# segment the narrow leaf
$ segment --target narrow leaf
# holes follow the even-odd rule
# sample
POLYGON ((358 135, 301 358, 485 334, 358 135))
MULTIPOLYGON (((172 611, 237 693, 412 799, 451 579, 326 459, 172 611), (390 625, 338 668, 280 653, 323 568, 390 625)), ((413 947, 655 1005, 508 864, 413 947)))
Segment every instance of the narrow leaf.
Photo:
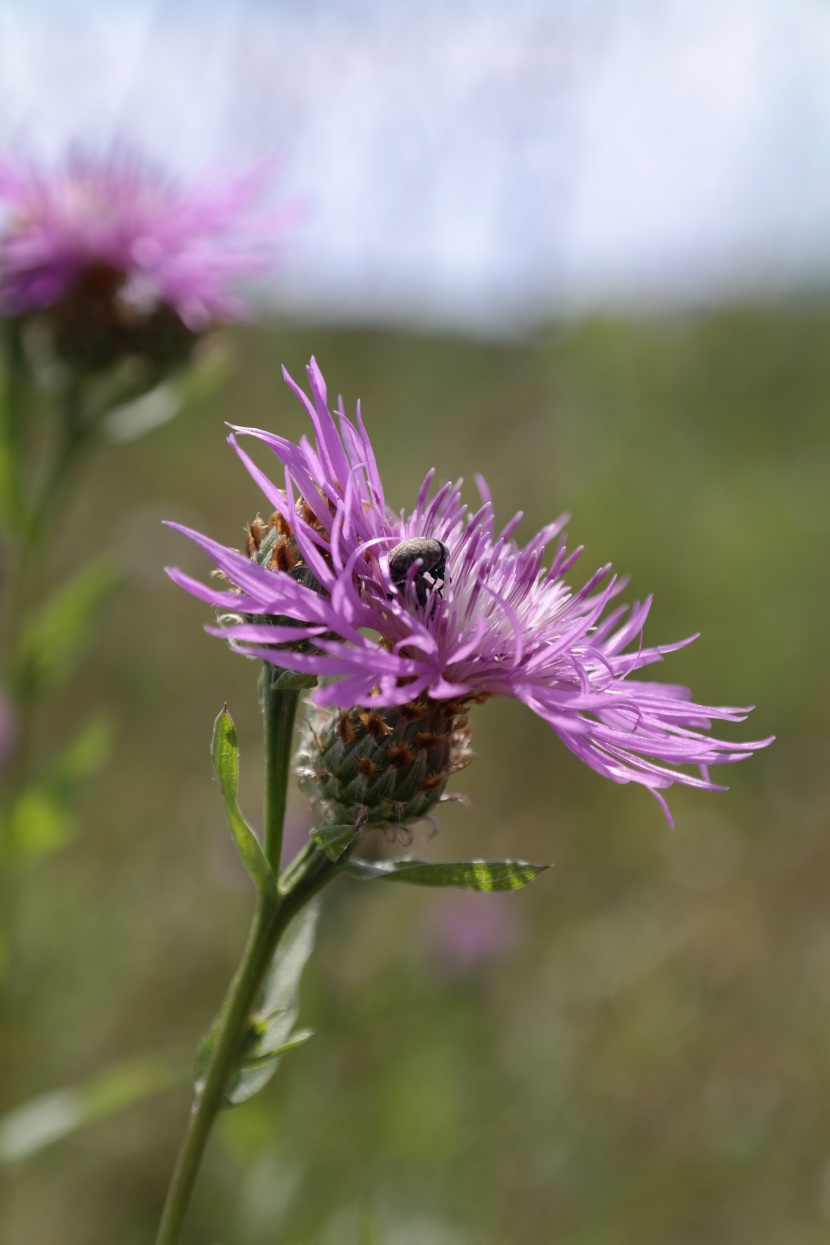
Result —
POLYGON ((314 1034, 313 1030, 303 1029, 295 1032, 288 1040, 271 1052, 260 1056, 246 1058, 245 1067, 254 1070, 262 1066, 268 1065, 271 1061, 285 1053, 306 1043, 314 1034))
POLYGON ((311 838, 326 854, 333 861, 337 861, 356 837, 357 831, 353 825, 335 825, 312 829, 311 838))
POLYGON ((229 359, 225 350, 215 349, 203 351, 187 370, 174 379, 164 381, 148 389, 130 390, 112 396, 108 402, 108 409, 99 415, 103 432, 111 441, 122 444, 138 439, 173 419, 189 405, 210 395, 226 377, 229 371, 229 359))
MULTIPOLYGON (((313 949, 319 905, 309 904, 291 923, 275 956, 253 1016, 239 1065, 226 1090, 226 1105, 236 1105, 245 1101, 264 1087, 273 1075, 283 1054, 308 1040, 311 1034, 308 1030, 294 1030, 299 1008, 299 990, 302 973, 313 949)), ((221 1018, 221 1014, 210 1028, 200 1044, 196 1061, 196 1083, 198 1088, 203 1080, 216 1039, 221 1018)))
POLYGON ((0 1119, 0 1164, 18 1162, 66 1136, 84 1124, 103 1117, 168 1087, 179 1079, 180 1071, 172 1066, 169 1060, 159 1057, 140 1057, 112 1067, 81 1086, 45 1094, 22 1105, 0 1119))
POLYGON ((87 642, 95 615, 120 580, 120 575, 109 560, 102 558, 88 565, 55 592, 27 622, 20 645, 19 659, 22 685, 31 694, 56 684, 69 674, 87 642))
POLYGON ((412 859, 406 859, 388 862, 372 862, 350 859, 341 868, 350 876, 363 881, 386 880, 433 887, 455 887, 484 892, 517 890, 525 886, 549 866, 532 864, 520 861, 480 861, 436 863, 412 859))
POLYGON ((242 862, 260 894, 274 901, 278 899, 277 882, 254 830, 249 826, 241 812, 237 801, 238 779, 238 747, 235 726, 226 705, 218 714, 214 727, 211 749, 214 769, 219 780, 225 806, 226 815, 242 862))
POLYGON ((11 812, 11 849, 17 856, 29 858, 40 858, 62 848, 71 838, 82 782, 102 766, 109 753, 113 736, 112 728, 106 720, 100 717, 92 720, 48 762, 35 781, 20 794, 11 812))
POLYGON ((113 407, 103 419, 103 429, 110 440, 116 443, 124 444, 137 439, 162 426, 177 416, 184 406, 184 396, 173 383, 162 383, 144 394, 113 407))
POLYGON ((72 836, 73 816, 65 802, 57 797, 55 792, 46 787, 30 786, 21 793, 13 807, 10 820, 11 852, 20 859, 38 860, 59 850, 69 842, 72 836))
POLYGON ((317 676, 313 674, 304 674, 288 670, 280 670, 276 667, 271 667, 270 673, 272 690, 283 692, 296 692, 312 688, 317 685, 317 676))
POLYGON ((66 790, 73 788, 77 783, 97 772, 106 761, 110 753, 114 738, 113 726, 105 716, 95 716, 59 751, 53 756, 45 771, 46 780, 54 786, 59 786, 66 790))
POLYGON ((248 1057, 240 1067, 226 1094, 227 1105, 239 1105, 255 1095, 269 1082, 276 1070, 283 1054, 304 1044, 313 1036, 313 1031, 305 1029, 297 1031, 272 1052, 258 1056, 248 1057))
POLYGON ((297 1007, 302 974, 314 948, 320 903, 312 902, 299 912, 291 922, 278 948, 264 986, 257 1012, 264 1018, 297 1007))

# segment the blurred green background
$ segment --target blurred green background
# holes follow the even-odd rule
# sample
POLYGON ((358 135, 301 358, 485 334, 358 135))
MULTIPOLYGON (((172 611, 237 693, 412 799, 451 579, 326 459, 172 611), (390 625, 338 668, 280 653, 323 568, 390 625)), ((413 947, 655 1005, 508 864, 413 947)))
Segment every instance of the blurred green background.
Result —
MULTIPOLYGON (((79 499, 54 518, 47 558, 61 576, 99 548, 114 547, 127 576, 79 673, 50 703, 39 746, 61 739, 100 705, 118 730, 112 761, 88 786, 74 840, 25 876, 17 934, 18 1100, 84 1080, 122 1058, 163 1050, 181 1060, 182 1084, 87 1127, 14 1168, 4 1245, 142 1245, 152 1239, 189 1102, 189 1053, 218 1005, 243 943, 253 900, 227 832, 207 748, 214 716, 226 700, 241 733, 243 808, 256 821, 261 768, 255 668, 200 630, 210 613, 163 577, 165 562, 205 575, 208 561, 160 522, 177 518, 232 544, 264 502, 225 442, 223 419, 264 426, 294 437, 305 430, 302 410, 280 380, 283 361, 298 380, 311 352, 349 409, 360 396, 392 505, 409 507, 428 467, 443 477, 486 475, 502 520, 522 507, 526 535, 568 509, 570 545, 586 544, 574 583, 608 560, 633 576, 629 596, 656 595, 645 638, 656 643, 703 633, 659 672, 691 685, 700 701, 759 706, 737 737, 779 736, 772 749, 724 772, 730 793, 673 792, 674 831, 644 790, 607 783, 574 759, 543 723, 514 703, 492 702, 475 712, 476 763, 454 783, 473 803, 447 807, 438 837, 419 832, 413 850, 439 858, 519 856, 555 864, 522 894, 465 898, 341 881, 327 894, 318 946, 304 981, 301 1019, 317 1036, 285 1061, 266 1092, 223 1118, 199 1184, 185 1242, 276 1245, 817 1245, 830 1235, 830 891, 827 617, 830 310, 784 304, 702 317, 589 321, 512 343, 272 323, 235 336, 235 371, 220 391, 138 444, 101 450, 79 499)), ((296 795, 292 823, 301 832, 305 807, 296 795)))

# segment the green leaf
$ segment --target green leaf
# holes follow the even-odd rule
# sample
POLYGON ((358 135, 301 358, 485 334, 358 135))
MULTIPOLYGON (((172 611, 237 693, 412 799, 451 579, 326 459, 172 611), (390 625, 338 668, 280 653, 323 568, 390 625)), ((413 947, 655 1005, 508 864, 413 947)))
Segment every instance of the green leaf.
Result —
POLYGON ((352 825, 332 825, 313 829, 311 833, 312 839, 326 854, 333 861, 337 861, 356 837, 357 829, 352 825))
POLYGON ((297 692, 313 688, 317 685, 317 676, 313 674, 304 674, 288 670, 284 670, 277 667, 271 667, 272 676, 271 681, 271 690, 283 692, 297 692))
POLYGON ((100 768, 110 751, 113 735, 111 725, 104 718, 95 718, 50 760, 35 781, 20 794, 11 812, 10 848, 19 858, 38 859, 63 847, 71 838, 80 788, 84 780, 100 768))
POLYGON ((230 368, 227 354, 219 348, 202 351, 179 376, 137 391, 132 387, 110 397, 107 404, 109 408, 98 415, 105 436, 112 442, 124 444, 140 438, 173 419, 189 405, 210 395, 228 375, 230 368))
POLYGON ((536 865, 520 861, 480 861, 436 863, 412 859, 406 859, 388 862, 372 862, 350 859, 341 868, 350 876, 363 881, 386 880, 435 887, 456 887, 483 892, 507 891, 520 889, 535 879, 549 865, 536 865))
MULTIPOLYGON (((251 1097, 266 1085, 273 1075, 283 1054, 307 1041, 313 1034, 308 1030, 294 1030, 299 1008, 299 988, 303 971, 313 949, 319 905, 311 904, 295 917, 289 926, 276 953, 250 1025, 239 1065, 229 1083, 225 1099, 226 1105, 238 1105, 251 1097)), ((201 1087, 216 1040, 221 1020, 221 1013, 208 1030, 197 1052, 195 1081, 197 1089, 201 1087)))
POLYGON ((48 780, 54 785, 69 791, 80 781, 98 771, 109 756, 114 738, 114 730, 107 717, 99 716, 92 719, 51 761, 46 771, 48 780))
MULTIPOLYGON (((302 1029, 295 1032, 283 1043, 267 1053, 256 1056, 246 1056, 244 1063, 244 1070, 246 1074, 268 1069, 268 1080, 276 1067, 277 1058, 283 1054, 304 1044, 314 1035, 314 1031, 309 1029, 302 1029)), ((245 1099, 234 1099, 234 1101, 242 1101, 245 1099)))
POLYGON ((0 1164, 9 1164, 26 1158, 48 1145, 61 1139, 86 1123, 99 1119, 166 1088, 179 1079, 180 1069, 174 1068, 168 1059, 156 1056, 133 1059, 112 1067, 79 1087, 49 1093, 29 1101, 0 1119, 0 1164))
POLYGON ((107 437, 116 444, 125 444, 139 438, 169 422, 179 414, 184 405, 184 395, 174 383, 162 383, 133 399, 116 405, 103 417, 102 426, 107 437))
POLYGON ((108 559, 103 558, 90 563, 52 595, 26 624, 19 651, 20 681, 26 692, 32 695, 56 684, 69 674, 87 642, 95 615, 120 580, 120 575, 108 559))
POLYGON ((238 747, 235 727, 226 705, 217 716, 214 727, 211 748, 214 769, 220 784, 227 818, 243 865, 253 881, 258 893, 276 902, 278 898, 277 881, 254 831, 248 824, 242 814, 237 801, 238 781, 238 747))
POLYGON ((19 796, 12 810, 10 825, 11 849, 15 856, 31 860, 40 859, 64 847, 71 840, 73 820, 72 811, 47 787, 30 786, 19 796))
POLYGON ((382 1236, 380 1220, 373 1208, 367 1206, 362 1210, 360 1228, 360 1245, 382 1245, 382 1236))

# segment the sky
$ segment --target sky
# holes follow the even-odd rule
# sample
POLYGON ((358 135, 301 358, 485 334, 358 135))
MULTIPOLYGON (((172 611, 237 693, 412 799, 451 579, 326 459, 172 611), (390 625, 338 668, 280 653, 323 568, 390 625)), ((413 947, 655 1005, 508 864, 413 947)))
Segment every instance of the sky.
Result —
POLYGON ((296 2, 171 0, 7 0, 0 10, 0 143, 50 156, 74 138, 100 147, 117 135, 134 139, 183 178, 209 170, 240 169, 269 152, 280 156, 274 195, 299 202, 303 216, 267 297, 288 313, 309 317, 455 324, 476 331, 520 331, 549 316, 610 307, 695 307, 725 300, 822 289, 830 272, 830 6, 821 0, 467 0, 296 2))

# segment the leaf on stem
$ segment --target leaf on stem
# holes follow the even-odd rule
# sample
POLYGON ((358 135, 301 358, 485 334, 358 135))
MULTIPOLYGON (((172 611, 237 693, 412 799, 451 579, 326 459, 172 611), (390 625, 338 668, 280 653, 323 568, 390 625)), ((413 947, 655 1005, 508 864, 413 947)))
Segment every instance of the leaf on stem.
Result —
POLYGON ((21 640, 18 654, 19 680, 22 691, 31 696, 57 684, 70 673, 88 640, 95 615, 117 585, 121 577, 109 558, 100 558, 87 565, 43 603, 27 622, 21 640))
MULTIPOLYGON (((294 1030, 299 1008, 299 990, 302 973, 313 949, 319 905, 312 903, 296 916, 289 926, 278 948, 261 993, 246 1039, 241 1060, 230 1081, 225 1096, 225 1105, 237 1105, 247 1100, 265 1086, 274 1074, 282 1054, 302 1044, 312 1036, 311 1030, 294 1030)), ((205 1036, 197 1053, 195 1078, 197 1090, 201 1087, 216 1040, 222 1017, 221 1013, 205 1036)))
POLYGON ((313 674, 303 674, 283 669, 269 664, 267 672, 269 690, 285 693, 298 692, 312 688, 317 685, 317 676, 313 674))
POLYGON ((99 717, 89 722, 73 739, 54 755, 35 780, 20 793, 12 809, 10 839, 12 852, 21 858, 38 859, 61 848, 70 839, 82 782, 100 768, 109 754, 113 738, 113 729, 106 719, 99 717))
POLYGON ((126 391, 112 396, 109 407, 98 416, 105 436, 114 443, 124 444, 140 438, 173 419, 190 404, 210 396, 229 374, 229 361, 226 352, 215 348, 201 352, 199 358, 184 372, 176 377, 136 392, 126 391))
POLYGON ((549 865, 537 865, 521 861, 473 861, 437 863, 413 859, 407 859, 384 862, 372 862, 350 859, 341 866, 348 875, 362 881, 386 880, 433 887, 455 887, 483 892, 507 891, 520 889, 535 879, 549 865))
POLYGON ((181 1072, 168 1059, 158 1056, 132 1059, 110 1068, 80 1086, 45 1094, 25 1103, 0 1119, 0 1165, 22 1160, 66 1136, 82 1125, 101 1118, 168 1087, 180 1078, 181 1072))
POLYGON ((329 859, 336 862, 343 854, 355 838, 358 830, 352 825, 333 825, 313 829, 310 834, 314 842, 325 852, 329 859))
POLYGON ((211 748, 214 769, 220 784, 227 818, 241 859, 259 894, 273 901, 278 902, 277 882, 254 830, 249 826, 241 812, 237 800, 239 763, 237 738, 234 723, 225 705, 217 717, 214 727, 211 748))

